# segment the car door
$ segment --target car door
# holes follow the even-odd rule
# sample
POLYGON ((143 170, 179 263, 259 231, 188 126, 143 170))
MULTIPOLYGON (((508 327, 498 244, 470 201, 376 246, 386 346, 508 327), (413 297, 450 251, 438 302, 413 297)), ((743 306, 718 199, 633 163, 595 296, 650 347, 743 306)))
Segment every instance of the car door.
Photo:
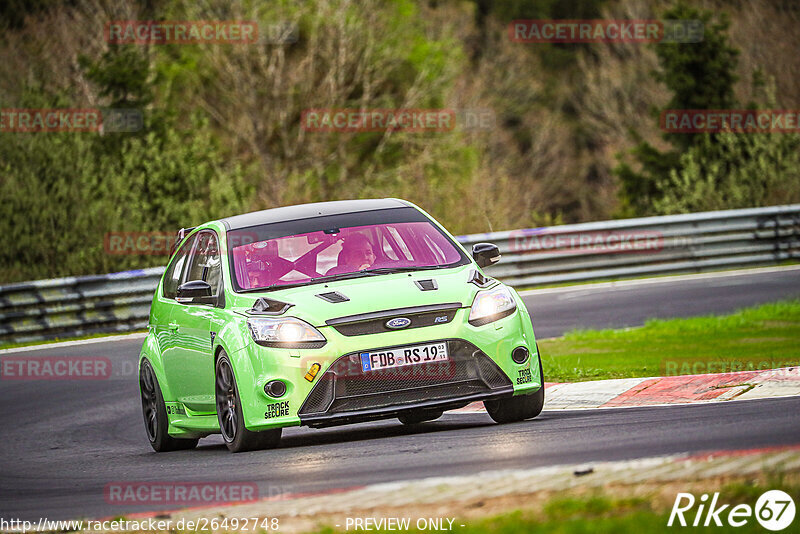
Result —
MULTIPOLYGON (((169 382, 178 399, 187 409, 196 413, 214 413, 215 408, 214 389, 214 365, 212 349, 211 325, 215 312, 214 306, 209 304, 185 303, 175 302, 171 316, 169 326, 173 333, 174 347, 165 366, 169 368, 167 372, 169 382)), ((217 236, 212 230, 199 232, 188 258, 187 264, 181 283, 201 280, 211 284, 212 295, 218 296, 222 290, 220 257, 217 236)))
POLYGON ((171 383, 171 378, 175 373, 171 371, 172 352, 175 348, 175 333, 171 326, 172 314, 177 303, 175 299, 178 286, 182 283, 183 278, 186 268, 187 261, 196 237, 192 236, 177 251, 168 265, 164 277, 161 292, 156 299, 157 303, 151 307, 151 326, 154 331, 161 353, 162 360, 168 383, 171 383))

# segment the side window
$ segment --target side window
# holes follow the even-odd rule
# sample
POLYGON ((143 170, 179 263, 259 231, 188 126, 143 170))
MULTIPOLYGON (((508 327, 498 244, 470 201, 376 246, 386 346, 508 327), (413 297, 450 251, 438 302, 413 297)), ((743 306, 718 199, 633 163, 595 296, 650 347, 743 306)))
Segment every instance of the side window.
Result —
POLYGON ((168 267, 165 273, 162 293, 164 297, 174 299, 176 296, 177 288, 180 283, 181 279, 189 252, 196 238, 192 237, 187 240, 176 253, 172 261, 168 267))
POLYGON ((185 281, 191 281, 200 280, 208 282, 211 286, 212 294, 215 295, 219 294, 221 278, 221 272, 220 257, 216 235, 211 232, 203 232, 198 235, 198 239, 190 257, 187 273, 185 277, 185 281))

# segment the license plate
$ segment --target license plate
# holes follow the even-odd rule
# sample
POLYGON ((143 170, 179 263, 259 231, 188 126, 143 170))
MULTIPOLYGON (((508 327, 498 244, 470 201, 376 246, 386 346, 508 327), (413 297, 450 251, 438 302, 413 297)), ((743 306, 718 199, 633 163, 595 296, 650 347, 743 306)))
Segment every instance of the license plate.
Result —
POLYGON ((446 341, 430 344, 409 346, 374 352, 366 352, 360 353, 362 367, 362 371, 372 371, 409 365, 414 365, 449 360, 446 341))

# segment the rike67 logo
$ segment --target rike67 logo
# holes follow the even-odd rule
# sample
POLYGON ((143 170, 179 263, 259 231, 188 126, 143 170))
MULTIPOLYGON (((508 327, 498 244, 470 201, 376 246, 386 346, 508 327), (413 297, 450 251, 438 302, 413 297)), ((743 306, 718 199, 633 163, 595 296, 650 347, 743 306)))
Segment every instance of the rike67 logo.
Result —
POLYGON ((721 527, 727 525, 733 527, 743 527, 755 517, 756 521, 764 528, 771 531, 782 531, 792 525, 796 514, 796 509, 794 501, 790 495, 780 490, 770 490, 761 495, 757 501, 754 508, 747 504, 739 504, 733 507, 729 504, 719 504, 719 492, 714 493, 709 502, 709 494, 703 494, 698 501, 692 493, 678 493, 667 523, 668 527, 677 526, 707 527, 712 526, 721 527))

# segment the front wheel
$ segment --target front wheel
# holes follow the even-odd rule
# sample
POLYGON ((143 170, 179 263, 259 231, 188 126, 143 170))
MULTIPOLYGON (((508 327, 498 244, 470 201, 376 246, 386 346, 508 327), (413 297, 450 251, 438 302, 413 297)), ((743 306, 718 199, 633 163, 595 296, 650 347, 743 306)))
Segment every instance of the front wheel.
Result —
POLYGON ((541 388, 536 392, 529 395, 515 396, 510 398, 492 401, 484 401, 484 405, 488 413, 493 420, 498 423, 507 423, 520 421, 537 417, 541 412, 543 408, 545 391, 543 374, 541 361, 537 345, 537 352, 541 381, 541 388))
POLYGON ((146 432, 152 448, 157 452, 164 452, 177 450, 192 449, 197 445, 199 439, 181 439, 172 437, 168 433, 168 419, 165 404, 157 379, 149 361, 145 359, 141 363, 139 376, 142 407, 146 432))
POLYGON ((241 402, 232 367, 226 353, 223 351, 218 358, 216 366, 216 383, 215 392, 217 413, 221 432, 224 441, 229 450, 234 453, 276 447, 280 440, 282 429, 280 428, 257 432, 250 431, 245 427, 241 406, 241 402))

